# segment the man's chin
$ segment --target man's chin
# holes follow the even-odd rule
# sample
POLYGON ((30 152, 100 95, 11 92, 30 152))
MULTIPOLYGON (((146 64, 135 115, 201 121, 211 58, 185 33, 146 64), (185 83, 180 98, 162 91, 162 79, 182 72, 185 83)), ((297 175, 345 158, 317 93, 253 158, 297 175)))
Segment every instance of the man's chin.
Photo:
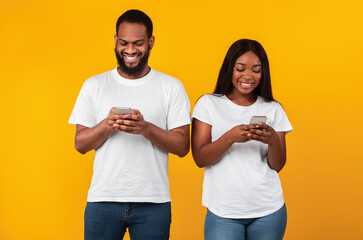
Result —
POLYGON ((139 61, 131 63, 124 62, 124 66, 130 70, 131 71, 135 70, 138 66, 139 62, 139 61))
POLYGON ((119 66, 120 70, 126 74, 130 76, 137 76, 141 74, 147 66, 148 62, 149 54, 149 52, 148 52, 142 56, 141 55, 137 57, 134 61, 130 61, 126 60, 122 57, 122 54, 118 54, 116 50, 115 49, 116 56, 119 66))
POLYGON ((143 69, 144 71, 145 66, 142 67, 137 64, 131 66, 124 64, 120 64, 122 65, 119 65, 121 71, 130 76, 137 76, 142 73, 143 69))

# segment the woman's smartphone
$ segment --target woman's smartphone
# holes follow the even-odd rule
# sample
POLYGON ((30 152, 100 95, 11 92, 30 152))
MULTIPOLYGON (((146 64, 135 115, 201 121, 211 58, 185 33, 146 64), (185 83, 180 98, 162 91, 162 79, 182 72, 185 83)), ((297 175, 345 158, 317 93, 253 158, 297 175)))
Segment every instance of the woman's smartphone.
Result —
POLYGON ((252 116, 250 120, 250 123, 248 124, 258 124, 259 122, 266 123, 267 119, 267 117, 265 116, 252 116))
POLYGON ((115 107, 115 111, 117 115, 130 114, 132 114, 132 109, 127 107, 115 107))

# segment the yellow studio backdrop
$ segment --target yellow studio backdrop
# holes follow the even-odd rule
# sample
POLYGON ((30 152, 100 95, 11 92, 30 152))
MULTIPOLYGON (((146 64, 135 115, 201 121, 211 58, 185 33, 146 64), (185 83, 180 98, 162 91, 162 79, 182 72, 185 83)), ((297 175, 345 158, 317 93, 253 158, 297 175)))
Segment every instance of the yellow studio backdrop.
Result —
MULTIPOLYGON (((239 38, 249 38, 259 40, 267 51, 270 61, 274 95, 282 104, 294 128, 293 132, 287 135, 288 162, 280 174, 288 213, 288 221, 285 239, 363 239, 362 216, 363 191, 362 156, 362 89, 363 24, 363 1, 318 1, 314 0, 298 1, 159 1, 69 1, 16 0, 1 2, 0 41, 1 86, 0 91, 1 116, 0 133, 1 162, 0 171, 0 239, 9 240, 32 239, 83 239, 83 215, 92 172, 94 153, 78 154, 74 148, 75 127, 67 123, 82 84, 87 78, 117 67, 113 51, 114 43, 115 23, 120 14, 129 9, 136 8, 145 11, 154 22, 156 42, 150 58, 150 65, 155 69, 180 79, 186 88, 192 107, 201 95, 213 91, 222 61, 230 45, 239 38)), ((203 239, 203 229, 206 210, 201 204, 203 170, 196 167, 190 153, 184 158, 170 157, 169 173, 172 198, 172 215, 171 240, 203 239)))

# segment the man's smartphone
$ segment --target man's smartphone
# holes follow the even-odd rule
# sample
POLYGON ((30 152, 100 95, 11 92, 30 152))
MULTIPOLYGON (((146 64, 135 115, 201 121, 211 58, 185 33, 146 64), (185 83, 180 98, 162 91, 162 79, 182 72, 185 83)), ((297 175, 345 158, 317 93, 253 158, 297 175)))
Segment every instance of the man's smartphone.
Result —
POLYGON ((265 116, 252 116, 250 120, 250 123, 248 124, 258 124, 259 122, 266 123, 267 119, 267 117, 265 116))
POLYGON ((130 114, 132 114, 132 109, 127 107, 115 107, 115 111, 117 115, 130 114))

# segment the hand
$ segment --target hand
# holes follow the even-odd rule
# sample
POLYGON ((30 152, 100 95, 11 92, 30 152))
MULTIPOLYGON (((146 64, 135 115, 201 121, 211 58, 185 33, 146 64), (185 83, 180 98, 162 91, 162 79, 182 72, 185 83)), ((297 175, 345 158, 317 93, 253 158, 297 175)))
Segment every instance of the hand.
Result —
POLYGON ((250 125, 239 125, 234 127, 229 131, 229 132, 231 139, 234 142, 246 142, 250 140, 249 136, 247 135, 251 133, 250 130, 250 125))
POLYGON ((274 129, 268 125, 264 123, 259 123, 256 125, 250 125, 250 133, 248 133, 248 136, 249 140, 254 140, 259 141, 263 143, 268 144, 270 145, 274 143, 277 138, 278 141, 278 135, 274 129))
POLYGON ((146 122, 143 117, 139 110, 133 109, 132 110, 132 114, 118 115, 116 116, 121 116, 121 118, 117 120, 116 121, 114 125, 116 127, 121 131, 134 134, 142 134, 146 127, 146 122))
POLYGON ((114 131, 120 131, 119 124, 116 123, 117 120, 122 119, 122 115, 117 115, 115 109, 115 107, 112 107, 107 117, 105 123, 106 121, 107 126, 113 130, 114 131))

